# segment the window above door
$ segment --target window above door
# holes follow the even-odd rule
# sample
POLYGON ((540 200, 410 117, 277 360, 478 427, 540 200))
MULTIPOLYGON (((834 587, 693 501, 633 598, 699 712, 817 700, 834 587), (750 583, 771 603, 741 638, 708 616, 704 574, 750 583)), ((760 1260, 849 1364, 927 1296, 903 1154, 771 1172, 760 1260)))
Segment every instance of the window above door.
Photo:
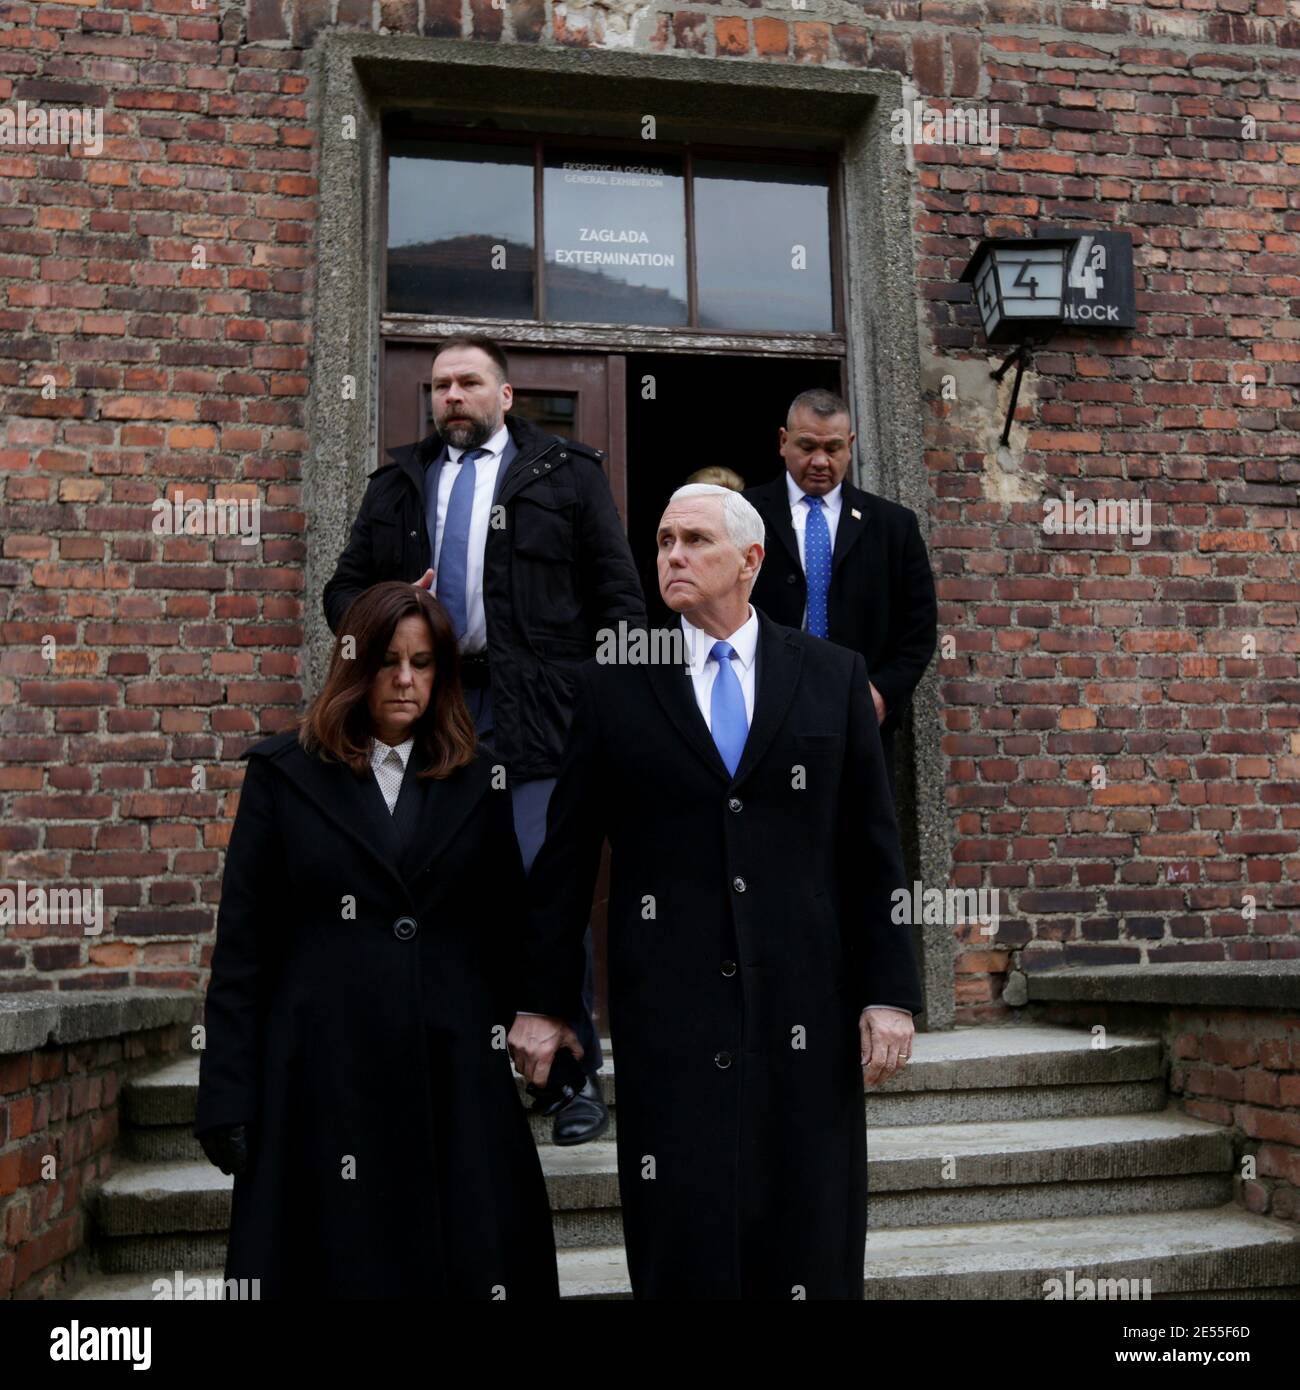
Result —
POLYGON ((644 145, 500 132, 468 138, 464 131, 402 131, 390 133, 386 147, 386 257, 383 275, 384 318, 468 319, 542 325, 607 325, 692 334, 824 336, 832 353, 840 334, 837 282, 835 159, 819 152, 784 152, 654 143, 650 151, 644 145))

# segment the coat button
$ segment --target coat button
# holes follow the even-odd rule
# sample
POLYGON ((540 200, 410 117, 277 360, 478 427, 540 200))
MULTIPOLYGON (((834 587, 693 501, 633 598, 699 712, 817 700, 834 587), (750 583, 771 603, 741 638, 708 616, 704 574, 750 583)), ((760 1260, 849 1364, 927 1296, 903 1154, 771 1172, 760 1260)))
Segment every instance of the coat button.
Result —
POLYGON ((733 812, 737 812, 742 811, 743 803, 739 798, 733 797, 728 800, 728 807, 733 812))
POLYGON ((721 964, 721 972, 723 976, 729 978, 735 976, 737 969, 737 963, 733 960, 724 960, 721 964))
POLYGON ((796 584, 798 581, 797 576, 793 574, 788 574, 786 580, 787 584, 792 585, 796 584))
POLYGON ((714 1058, 715 1064, 718 1069, 724 1070, 728 1069, 732 1065, 733 1057, 732 1053, 724 1050, 717 1053, 714 1058))
POLYGON ((417 538, 417 531, 413 530, 409 532, 410 538, 417 538))
POLYGON ((561 452, 559 455, 559 459, 562 461, 567 460, 567 452, 561 452))
POLYGON ((407 941, 413 938, 418 930, 418 923, 414 918, 407 916, 396 920, 393 925, 393 932, 396 938, 403 941, 407 941))
POLYGON ((734 889, 737 893, 742 893, 746 891, 746 884, 743 877, 738 876, 733 878, 732 885, 734 889))

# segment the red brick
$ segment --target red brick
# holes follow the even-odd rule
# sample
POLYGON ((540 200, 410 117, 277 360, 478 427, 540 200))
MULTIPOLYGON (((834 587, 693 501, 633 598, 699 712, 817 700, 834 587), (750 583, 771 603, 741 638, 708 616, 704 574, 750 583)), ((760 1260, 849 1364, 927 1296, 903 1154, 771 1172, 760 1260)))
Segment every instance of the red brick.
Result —
POLYGON ((766 16, 754 18, 753 25, 755 51, 761 56, 786 56, 789 46, 789 26, 783 21, 766 16))
POLYGON ((741 18, 716 18, 714 22, 714 28, 716 52, 723 56, 745 56, 749 49, 749 36, 747 20, 741 18))

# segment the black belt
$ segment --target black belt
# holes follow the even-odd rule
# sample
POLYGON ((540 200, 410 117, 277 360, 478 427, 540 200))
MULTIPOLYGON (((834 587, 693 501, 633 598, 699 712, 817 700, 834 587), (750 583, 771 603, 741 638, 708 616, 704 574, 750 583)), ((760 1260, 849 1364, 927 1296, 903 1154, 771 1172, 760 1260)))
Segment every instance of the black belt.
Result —
POLYGON ((490 686, 490 666, 487 652, 461 653, 461 677, 463 685, 469 688, 484 688, 490 686))

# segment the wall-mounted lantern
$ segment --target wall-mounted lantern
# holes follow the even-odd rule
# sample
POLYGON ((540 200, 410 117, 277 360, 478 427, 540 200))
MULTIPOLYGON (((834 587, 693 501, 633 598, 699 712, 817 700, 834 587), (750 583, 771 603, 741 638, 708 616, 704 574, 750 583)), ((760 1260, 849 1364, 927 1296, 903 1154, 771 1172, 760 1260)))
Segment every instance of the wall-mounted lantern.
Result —
POLYGON ((971 285, 986 337, 990 344, 1016 343, 1015 349, 991 375, 999 383, 1013 362, 1017 368, 1010 404, 1000 444, 1007 445, 1025 367, 1031 362, 1030 341, 1036 336, 1045 342, 1063 321, 1066 296, 1067 258, 1077 239, 1068 237, 992 238, 982 240, 959 279, 971 285))

